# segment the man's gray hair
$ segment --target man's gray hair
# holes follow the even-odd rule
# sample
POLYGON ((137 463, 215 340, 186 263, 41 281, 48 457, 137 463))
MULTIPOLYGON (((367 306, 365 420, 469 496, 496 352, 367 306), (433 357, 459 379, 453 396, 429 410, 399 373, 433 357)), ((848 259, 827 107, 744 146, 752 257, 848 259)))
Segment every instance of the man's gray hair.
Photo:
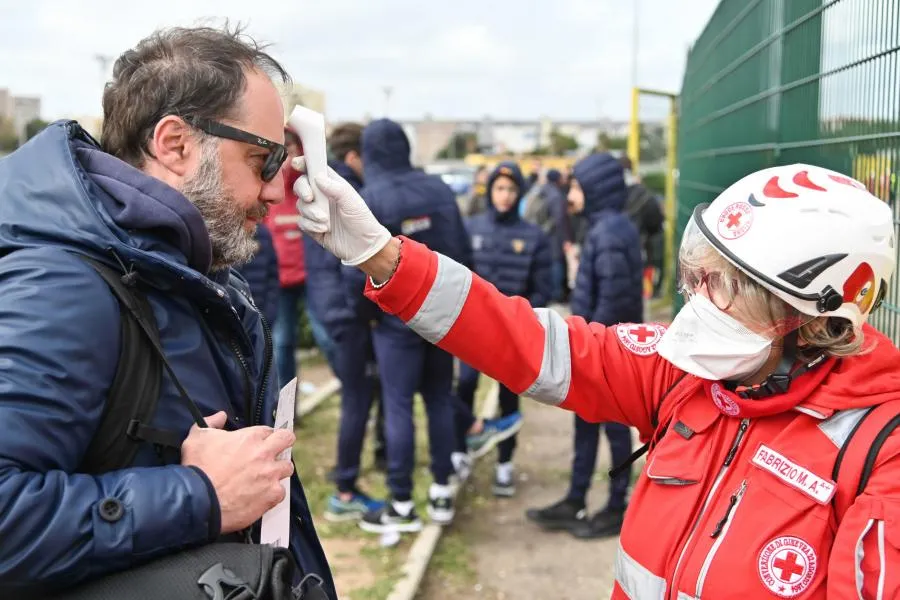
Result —
POLYGON ((103 96, 103 110, 102 147, 109 153, 137 167, 141 168, 148 153, 147 145, 159 120, 168 115, 197 116, 216 120, 234 116, 246 83, 246 71, 258 70, 287 84, 291 81, 284 68, 265 51, 265 47, 244 33, 239 25, 232 29, 227 23, 222 29, 207 27, 162 29, 155 32, 121 55, 115 63, 112 80, 106 84, 103 96))

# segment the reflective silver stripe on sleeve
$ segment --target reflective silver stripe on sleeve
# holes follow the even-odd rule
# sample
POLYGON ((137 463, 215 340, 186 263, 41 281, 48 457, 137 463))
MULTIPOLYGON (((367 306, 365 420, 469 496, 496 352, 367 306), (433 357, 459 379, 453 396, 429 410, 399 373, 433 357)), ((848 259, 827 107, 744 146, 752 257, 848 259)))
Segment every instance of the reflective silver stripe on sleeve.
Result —
POLYGON ((568 326, 564 319, 555 311, 544 308, 539 308, 534 311, 545 331, 543 356, 540 371, 534 383, 522 394, 537 401, 555 406, 561 404, 567 397, 571 383, 571 359, 568 326))
POLYGON ((472 281, 472 273, 465 267, 438 253, 438 266, 435 280, 419 310, 407 324, 412 329, 429 342, 436 344, 442 340, 456 321, 468 296, 472 281))
POLYGON ((878 521, 878 539, 879 565, 880 569, 879 574, 876 600, 883 600, 886 574, 885 547, 885 521, 878 521))
POLYGON ((870 519, 858 539, 855 550, 855 561, 854 568, 856 588, 858 597, 859 600, 864 600, 862 593, 864 577, 861 567, 862 562, 864 558, 864 546, 863 541, 866 535, 872 527, 874 520, 870 519))
POLYGON ((627 554, 620 543, 617 550, 616 563, 616 581, 629 599, 634 600, 664 600, 666 592, 666 580, 654 574, 627 554))
POLYGON ((849 409, 836 412, 829 418, 818 424, 819 429, 834 443, 837 448, 841 448, 848 438, 853 430, 870 408, 866 407, 863 408, 849 409))

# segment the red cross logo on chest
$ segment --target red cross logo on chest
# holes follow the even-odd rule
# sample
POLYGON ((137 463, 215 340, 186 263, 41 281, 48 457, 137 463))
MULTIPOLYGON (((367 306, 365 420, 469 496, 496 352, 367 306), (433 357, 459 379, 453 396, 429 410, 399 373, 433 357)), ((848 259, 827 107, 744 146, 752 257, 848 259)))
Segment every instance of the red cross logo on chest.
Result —
POLYGON ((727 219, 727 227, 732 229, 739 226, 741 221, 742 213, 740 212, 736 212, 729 215, 727 219))
POLYGON ((776 574, 782 581, 791 582, 805 571, 805 566, 798 562, 799 555, 795 552, 789 551, 784 558, 776 558, 773 563, 776 574))

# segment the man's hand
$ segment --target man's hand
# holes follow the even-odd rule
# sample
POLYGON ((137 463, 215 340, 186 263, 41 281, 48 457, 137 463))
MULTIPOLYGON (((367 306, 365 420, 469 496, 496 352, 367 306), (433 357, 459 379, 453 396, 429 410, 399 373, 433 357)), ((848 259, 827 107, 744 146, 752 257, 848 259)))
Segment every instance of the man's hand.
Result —
POLYGON ((347 265, 358 266, 377 255, 390 241, 392 237, 388 230, 376 220, 364 201, 349 183, 329 168, 327 175, 319 175, 315 180, 316 187, 328 198, 330 206, 329 222, 325 223, 310 211, 304 211, 304 204, 314 201, 313 191, 305 171, 305 162, 303 156, 292 160, 291 166, 302 173, 294 185, 294 191, 298 198, 298 209, 301 215, 300 228, 347 265))
POLYGON ((293 445, 295 438, 293 432, 262 426, 251 427, 235 431, 222 431, 226 420, 226 413, 220 412, 206 418, 208 428, 192 427, 182 446, 182 465, 197 467, 205 473, 216 491, 221 513, 221 532, 225 534, 242 530, 261 518, 264 513, 282 500, 285 494, 279 482, 293 473, 293 463, 289 460, 276 460, 276 455, 293 445))

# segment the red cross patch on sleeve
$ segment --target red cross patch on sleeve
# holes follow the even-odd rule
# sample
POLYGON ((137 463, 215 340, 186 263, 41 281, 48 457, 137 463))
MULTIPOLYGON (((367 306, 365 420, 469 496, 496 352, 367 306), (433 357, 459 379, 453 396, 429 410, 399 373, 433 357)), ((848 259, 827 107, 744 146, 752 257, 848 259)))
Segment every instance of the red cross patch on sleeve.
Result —
POLYGON ((656 347, 665 332, 665 327, 658 324, 637 324, 630 323, 626 324, 620 324, 616 326, 617 337, 622 345, 631 352, 638 355, 650 355, 656 353, 656 347))

